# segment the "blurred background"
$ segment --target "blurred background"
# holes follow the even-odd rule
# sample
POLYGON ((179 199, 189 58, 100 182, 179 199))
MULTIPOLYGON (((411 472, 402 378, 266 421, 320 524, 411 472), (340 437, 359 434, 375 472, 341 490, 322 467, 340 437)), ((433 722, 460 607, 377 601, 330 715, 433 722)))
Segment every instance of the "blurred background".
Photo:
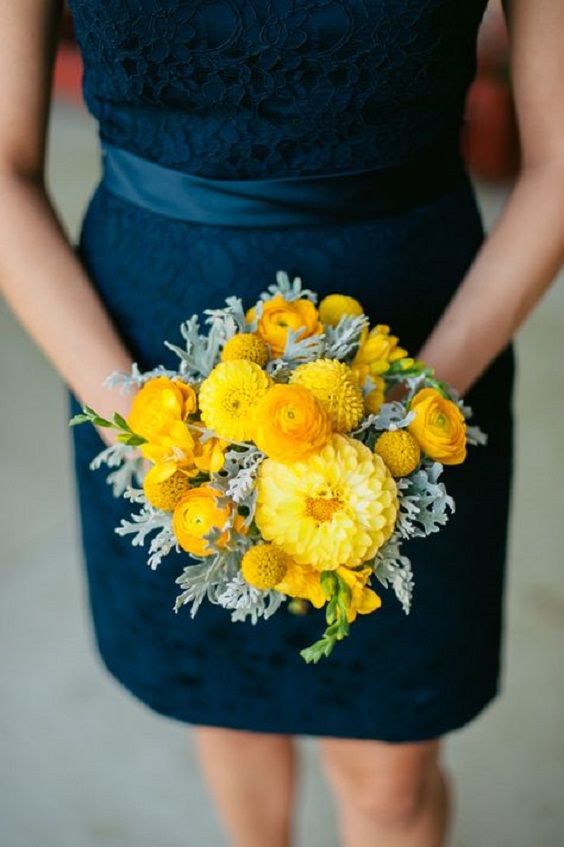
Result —
MULTIPOLYGON (((0 581, 0 846, 11 847, 218 847, 226 845, 199 777, 189 733, 184 726, 159 718, 122 691, 100 666, 94 651, 87 612, 72 487, 65 392, 61 382, 14 321, 4 304, 0 304, 0 490, 2 543, 0 581)), ((457 811, 452 847, 560 847, 564 842, 564 660, 561 644, 564 631, 564 522, 562 518, 564 371, 560 365, 564 332, 564 285, 558 280, 518 336, 517 444, 506 618, 505 665, 502 696, 474 724, 449 738, 447 759, 457 778, 457 811)), ((481 35, 478 76, 469 95, 464 147, 487 225, 491 226, 502 207, 519 163, 519 150, 507 65, 505 32, 498 3, 490 5, 481 35)), ((77 235, 81 216, 99 172, 96 128, 84 109, 80 97, 81 65, 67 18, 57 62, 50 139, 49 174, 51 190, 73 240, 77 235)), ((332 804, 317 767, 315 743, 307 739, 300 741, 303 770, 297 825, 297 847, 337 847, 332 804)))

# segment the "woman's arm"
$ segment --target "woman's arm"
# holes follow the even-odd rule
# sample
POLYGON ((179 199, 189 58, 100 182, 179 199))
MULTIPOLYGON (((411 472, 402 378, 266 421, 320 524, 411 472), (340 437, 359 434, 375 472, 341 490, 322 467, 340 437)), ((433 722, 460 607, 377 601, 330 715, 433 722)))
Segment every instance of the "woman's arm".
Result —
POLYGON ((439 377, 451 383, 463 394, 502 350, 553 280, 564 260, 564 49, 564 3, 550 0, 512 0, 507 3, 512 73, 523 155, 522 171, 504 211, 457 292, 418 356, 435 367, 439 377))
POLYGON ((102 388, 103 380, 112 370, 128 370, 132 363, 67 239, 47 196, 44 183, 45 150, 52 70, 62 5, 60 0, 0 0, 0 29, 3 45, 0 54, 0 234, 0 289, 18 318, 81 401, 92 406, 105 416, 115 409, 126 413, 130 401, 116 392, 102 388))

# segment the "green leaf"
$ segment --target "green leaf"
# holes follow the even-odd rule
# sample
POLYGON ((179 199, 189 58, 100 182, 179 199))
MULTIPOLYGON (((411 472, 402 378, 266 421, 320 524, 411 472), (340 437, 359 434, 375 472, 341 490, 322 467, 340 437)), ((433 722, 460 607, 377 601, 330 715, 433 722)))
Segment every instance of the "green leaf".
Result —
POLYGON ((338 580, 336 574, 332 571, 322 571, 320 577, 320 584, 327 598, 331 599, 334 595, 338 586, 338 580))
POLYGON ((120 428, 128 432, 132 432, 130 427, 122 416, 116 412, 115 412, 113 416, 113 420, 115 425, 120 428))
POLYGON ((336 640, 330 637, 328 638, 324 635, 321 639, 309 647, 301 651, 300 654, 307 664, 318 663, 321 658, 328 657, 331 653, 336 643, 336 640))
POLYGON ((68 425, 71 426, 78 425, 90 421, 90 417, 84 414, 77 414, 71 418, 68 425))
POLYGON ((133 433, 121 432, 115 437, 119 442, 125 444, 129 446, 138 446, 142 444, 147 443, 146 439, 133 433))

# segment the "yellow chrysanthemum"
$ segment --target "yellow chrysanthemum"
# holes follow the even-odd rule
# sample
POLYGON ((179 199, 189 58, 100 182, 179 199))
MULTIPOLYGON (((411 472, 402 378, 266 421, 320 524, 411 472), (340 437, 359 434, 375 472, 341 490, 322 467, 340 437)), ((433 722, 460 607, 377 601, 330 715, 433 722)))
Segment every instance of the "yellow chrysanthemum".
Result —
POLYGON ((150 504, 159 509, 166 511, 173 511, 181 498, 190 489, 190 479, 186 474, 180 471, 173 465, 156 465, 148 472, 143 481, 143 487, 146 497, 150 504))
POLYGON ((367 376, 374 377, 387 372, 392 364, 402 360, 405 368, 411 366, 415 360, 407 358, 408 352, 398 345, 399 339, 395 336, 390 335, 390 328, 385 325, 378 325, 363 336, 351 367, 358 373, 359 381, 364 382, 367 376))
POLYGON ((331 426, 327 412, 311 391, 300 385, 275 384, 268 391, 257 406, 255 412, 252 438, 260 449, 268 456, 281 462, 288 463, 307 458, 321 448, 328 440, 331 434, 331 426))
POLYGON ((419 444, 415 438, 405 429, 385 432, 378 438, 374 450, 383 460, 394 478, 407 476, 415 470, 419 464, 421 457, 421 452, 419 444))
POLYGON ((289 558, 282 549, 272 544, 258 544, 247 551, 242 559, 241 566, 242 575, 247 583, 260 590, 271 590, 284 579, 288 568, 289 558))
POLYGON ((252 414, 256 405, 266 393, 271 383, 270 377, 256 363, 245 360, 235 360, 219 363, 202 383, 199 395, 199 402, 201 417, 206 427, 214 430, 221 439, 240 441, 250 440, 251 433, 252 414))
POLYGON ((322 323, 333 327, 337 326, 339 322, 344 315, 359 316, 363 314, 363 308, 359 301, 352 297, 340 294, 332 294, 323 298, 319 306, 319 315, 322 323))
POLYGON ((362 389, 349 368, 346 364, 333 359, 321 359, 298 366, 290 378, 291 383, 305 386, 314 394, 328 413, 334 431, 340 433, 349 432, 359 424, 364 415, 364 401, 362 389))
POLYGON ((254 362, 261 367, 265 366, 269 359, 269 352, 267 344, 259 337, 253 333, 241 333, 234 336, 227 341, 222 351, 221 356, 222 361, 238 360, 242 359, 254 362))
POLYGON ((382 460, 359 441, 335 434, 329 443, 319 452, 306 461, 285 465, 268 458, 260 467, 257 482, 257 505, 255 519, 262 536, 278 545, 300 565, 310 565, 319 570, 335 569, 341 565, 354 567, 371 558, 393 532, 398 506, 396 484, 382 460))

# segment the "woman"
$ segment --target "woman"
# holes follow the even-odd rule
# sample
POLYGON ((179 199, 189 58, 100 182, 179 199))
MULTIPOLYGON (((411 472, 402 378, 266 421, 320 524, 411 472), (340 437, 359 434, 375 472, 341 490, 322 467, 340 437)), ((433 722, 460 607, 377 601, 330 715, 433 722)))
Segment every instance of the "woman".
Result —
POLYGON ((523 170, 496 230, 486 241, 457 151, 464 96, 474 70, 475 37, 486 0, 368 0, 360 4, 326 0, 228 0, 215 4, 186 0, 76 0, 71 4, 85 63, 85 99, 101 125, 106 171, 86 214, 78 254, 68 243, 44 188, 44 153, 50 78, 61 6, 60 0, 1 0, 0 115, 0 277, 7 300, 80 401, 106 414, 118 408, 126 415, 130 400, 100 387, 108 372, 167 361, 163 339, 176 340, 181 319, 239 293, 250 304, 282 268, 322 294, 343 289, 359 298, 373 319, 392 324, 406 345, 467 397, 490 441, 447 479, 459 509, 441 536, 411 550, 418 584, 414 612, 407 620, 391 600, 378 615, 365 617, 331 660, 311 668, 300 661, 297 649, 312 641, 321 626, 315 612, 298 619, 280 614, 262 626, 230 625, 222 609, 202 609, 194 621, 171 614, 179 563, 172 558, 154 574, 144 566, 143 556, 113 535, 122 507, 87 464, 102 445, 94 431, 77 430, 75 447, 91 604, 100 654, 113 675, 153 709, 193 725, 207 779, 234 846, 279 847, 289 844, 294 772, 293 735, 316 734, 339 811, 343 846, 439 847, 447 838, 448 794, 440 759, 442 736, 472 720, 497 693, 507 510, 511 469, 512 336, 548 286, 564 258, 564 58, 559 47, 564 33, 564 6, 549 0, 511 0, 508 6, 513 74, 523 149, 523 170), (314 213, 304 221, 303 210, 290 208, 283 224, 272 202, 281 178, 316 176, 325 194, 309 182, 314 213), (220 180, 237 180, 266 191, 265 217, 244 222, 220 180), (203 178, 204 204, 196 211, 189 197, 190 174, 203 178), (343 174, 361 212, 347 212, 335 174, 343 174), (219 211, 209 202, 214 191, 222 196, 219 211))

